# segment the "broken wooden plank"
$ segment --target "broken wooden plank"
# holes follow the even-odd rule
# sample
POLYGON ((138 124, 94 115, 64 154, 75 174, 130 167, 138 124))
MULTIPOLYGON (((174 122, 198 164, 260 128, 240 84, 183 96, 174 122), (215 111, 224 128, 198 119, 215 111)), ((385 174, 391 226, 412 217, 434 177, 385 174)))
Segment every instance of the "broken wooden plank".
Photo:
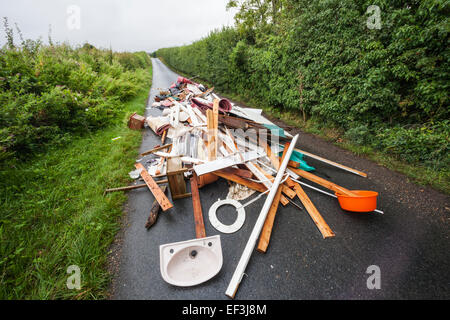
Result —
POLYGON ((292 160, 291 160, 288 162, 288 166, 291 167, 296 168, 300 168, 300 163, 292 160))
MULTIPOLYGON (((156 199, 155 199, 152 205, 149 216, 145 225, 145 228, 148 229, 155 223, 158 217, 161 207, 156 199)), ((166 186, 162 186, 161 189, 163 193, 164 191, 164 194, 166 190, 166 186)))
POLYGON ((291 199, 295 198, 296 194, 295 191, 294 191, 286 185, 284 184, 281 185, 282 189, 282 192, 291 199))
MULTIPOLYGON (((265 220, 262 231, 261 232, 257 249, 259 252, 266 253, 270 239, 275 218, 281 197, 282 189, 283 191, 283 186, 280 184, 265 220)), ((281 163, 286 162, 284 159, 289 148, 289 142, 285 146, 283 154, 281 158, 281 163)))
POLYGON ((164 130, 162 135, 161 138, 161 143, 164 144, 167 136, 168 130, 167 128, 166 130, 164 130))
POLYGON ((141 173, 140 174, 141 176, 144 180, 150 190, 160 205, 163 211, 165 211, 173 207, 173 205, 165 195, 141 163, 136 163, 135 166, 138 169, 142 169, 141 173))
POLYGON ((168 172, 165 174, 163 175, 166 176, 177 175, 177 174, 186 172, 190 170, 189 168, 182 168, 180 169, 179 169, 168 172))
POLYGON ((305 208, 314 222, 324 238, 336 236, 334 233, 325 221, 317 209, 299 184, 297 183, 294 188, 295 191, 305 208))
POLYGON ((218 136, 218 123, 219 103, 219 99, 215 99, 213 103, 213 126, 214 146, 214 153, 217 158, 218 150, 218 141, 219 143, 218 136))
POLYGON ((248 125, 246 121, 240 118, 235 117, 231 117, 226 115, 219 114, 218 117, 219 122, 229 127, 236 129, 247 129, 248 127, 248 125))
POLYGON ((206 235, 203 217, 201 204, 199 192, 198 187, 198 181, 197 176, 194 172, 190 180, 191 186, 192 201, 193 207, 195 224, 196 238, 202 238, 206 237, 206 235))
MULTIPOLYGON (((148 186, 145 184, 139 184, 139 185, 120 187, 107 189, 103 192, 106 193, 120 191, 125 191, 142 188, 143 188, 148 186)), ((154 181, 158 184, 163 184, 168 182, 168 180, 166 179, 164 180, 154 181)))
POLYGON ((292 181, 291 177, 288 177, 285 182, 285 183, 289 188, 293 188, 295 186, 295 182, 293 181, 292 181))
POLYGON ((289 203, 288 197, 287 199, 284 195, 282 195, 280 201, 280 202, 283 206, 287 206, 289 203))
POLYGON ((217 155, 217 150, 215 149, 216 143, 215 145, 214 125, 214 114, 212 110, 208 109, 206 112, 207 116, 207 140, 208 160, 211 161, 215 160, 217 155))
POLYGON ((231 167, 222 169, 223 171, 237 175, 243 178, 250 179, 254 176, 253 175, 251 171, 243 169, 237 168, 229 168, 231 167))
POLYGON ((270 239, 276 212, 279 206, 282 190, 282 186, 280 185, 275 196, 270 208, 264 224, 263 229, 261 232, 257 249, 260 253, 266 253, 270 239))
POLYGON ((223 145, 219 147, 219 150, 221 154, 225 157, 227 157, 231 155, 231 153, 229 147, 228 149, 226 145, 223 145))

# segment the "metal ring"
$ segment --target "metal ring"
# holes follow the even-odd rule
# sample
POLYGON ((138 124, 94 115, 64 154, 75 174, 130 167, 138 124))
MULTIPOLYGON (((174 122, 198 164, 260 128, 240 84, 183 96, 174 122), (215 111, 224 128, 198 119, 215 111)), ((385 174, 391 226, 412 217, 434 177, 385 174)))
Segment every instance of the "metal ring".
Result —
POLYGON ((223 233, 233 233, 239 230, 243 225, 245 221, 245 212, 244 208, 238 208, 242 205, 236 200, 230 199, 220 200, 220 199, 212 205, 209 210, 209 219, 212 226, 217 230, 223 233), (235 207, 237 211, 237 218, 234 223, 230 225, 226 225, 220 222, 217 217, 216 212, 218 208, 223 205, 231 205, 235 207))

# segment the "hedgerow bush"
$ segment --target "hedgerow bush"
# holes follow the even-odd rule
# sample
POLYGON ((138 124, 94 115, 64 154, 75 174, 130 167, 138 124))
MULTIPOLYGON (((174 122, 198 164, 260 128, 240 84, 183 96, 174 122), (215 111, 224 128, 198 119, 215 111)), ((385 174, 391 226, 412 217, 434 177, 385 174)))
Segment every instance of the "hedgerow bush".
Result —
POLYGON ((145 73, 151 62, 147 53, 115 53, 110 50, 100 50, 88 44, 81 47, 74 48, 66 44, 44 46, 40 41, 22 40, 22 45, 14 45, 12 31, 4 20, 8 43, 0 49, 0 161, 12 158, 26 156, 31 152, 38 152, 45 144, 66 141, 71 134, 80 134, 107 126, 116 120, 123 102, 133 97, 145 84, 145 73))
POLYGON ((294 0, 259 1, 246 0, 242 1, 230 1, 231 6, 239 7, 235 27, 214 31, 206 37, 188 46, 160 49, 155 53, 175 69, 211 81, 216 88, 259 101, 281 111, 298 112, 305 121, 309 118, 318 119, 322 125, 342 128, 347 138, 358 144, 368 145, 409 162, 418 162, 433 165, 437 162, 447 163, 449 151, 449 123, 445 121, 450 118, 449 98, 450 56, 448 43, 450 2, 442 0, 404 1, 386 1, 322 0, 318 1, 294 0), (366 26, 369 14, 365 11, 371 5, 379 5, 381 14, 381 29, 370 29, 366 26))
POLYGON ((399 158, 408 162, 416 161, 419 158, 425 165, 439 169, 450 168, 450 121, 446 120, 435 124, 429 123, 411 128, 407 128, 399 126, 383 129, 375 136, 379 142, 375 145, 389 152, 391 150, 403 150, 403 152, 397 154, 399 158))

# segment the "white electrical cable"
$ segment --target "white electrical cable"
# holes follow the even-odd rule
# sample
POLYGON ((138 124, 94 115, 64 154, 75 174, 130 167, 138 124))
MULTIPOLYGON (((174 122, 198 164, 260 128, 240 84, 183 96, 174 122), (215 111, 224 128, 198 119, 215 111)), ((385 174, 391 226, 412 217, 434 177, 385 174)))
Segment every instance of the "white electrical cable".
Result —
POLYGON ((256 160, 257 162, 265 167, 271 171, 275 173, 277 173, 277 171, 273 168, 269 166, 263 162, 259 160, 256 160))
POLYGON ((259 194, 258 196, 242 205, 236 209, 240 209, 245 207, 249 205, 254 202, 260 198, 265 194, 267 194, 270 190, 268 189, 264 192, 259 194))

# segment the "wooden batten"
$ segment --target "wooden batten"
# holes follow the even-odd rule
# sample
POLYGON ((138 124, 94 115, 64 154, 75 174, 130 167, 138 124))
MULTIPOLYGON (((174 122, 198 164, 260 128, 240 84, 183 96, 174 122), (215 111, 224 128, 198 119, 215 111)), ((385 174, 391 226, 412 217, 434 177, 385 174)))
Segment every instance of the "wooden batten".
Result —
POLYGON ((331 237, 335 235, 334 233, 325 221, 317 209, 302 188, 299 184, 296 184, 294 189, 300 200, 304 206, 324 238, 331 237))
MULTIPOLYGON (((263 226, 259 239, 259 242, 257 248, 258 251, 264 253, 266 252, 268 247, 276 214, 282 195, 283 188, 284 186, 280 184, 276 193, 273 201, 271 205, 263 226)), ((287 144, 284 149, 284 151, 280 162, 283 162, 287 152, 289 148, 289 144, 287 144)), ((263 169, 258 167, 260 171, 263 169)), ((285 187, 291 191, 290 189, 285 187)), ((295 192, 294 195, 295 197, 295 192)))
POLYGON ((332 161, 319 156, 313 154, 302 150, 300 149, 294 149, 299 152, 300 152, 305 155, 312 158, 328 164, 330 165, 341 169, 355 174, 363 177, 367 177, 367 174, 358 170, 349 167, 332 161))
POLYGON ((198 181, 197 176, 194 171, 193 175, 190 180, 192 197, 192 200, 194 216, 196 236, 196 238, 202 238, 206 237, 206 235, 203 217, 201 204, 199 192, 198 187, 198 181))
POLYGON ((135 166, 138 169, 142 169, 140 176, 141 175, 150 190, 160 205, 163 211, 165 211, 173 207, 173 205, 165 195, 164 193, 150 175, 141 163, 136 163, 135 166))

